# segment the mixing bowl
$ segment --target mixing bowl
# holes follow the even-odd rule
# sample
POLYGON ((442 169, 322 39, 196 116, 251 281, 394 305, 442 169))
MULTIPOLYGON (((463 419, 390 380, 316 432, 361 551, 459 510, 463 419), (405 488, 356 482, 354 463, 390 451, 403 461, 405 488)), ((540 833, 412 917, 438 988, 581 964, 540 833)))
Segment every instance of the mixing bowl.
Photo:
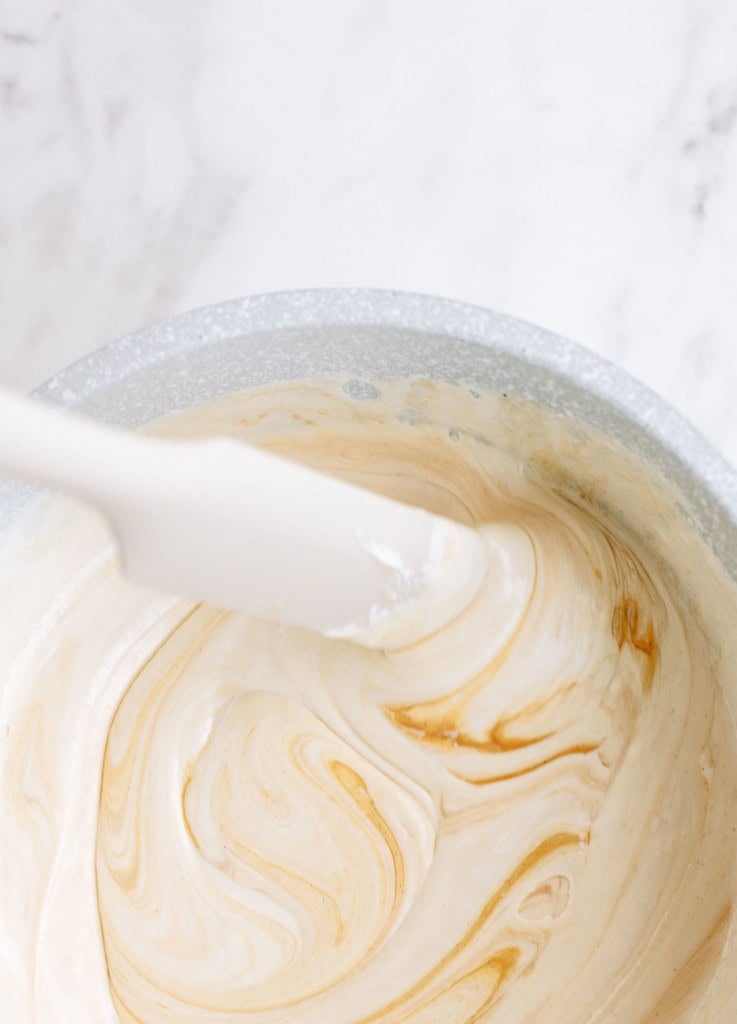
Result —
MULTIPOLYGON (((131 428, 223 395, 270 383, 341 376, 344 391, 357 402, 376 397, 382 381, 418 377, 435 383, 462 384, 473 397, 487 391, 507 399, 511 436, 516 428, 520 459, 534 451, 538 470, 565 476, 583 501, 608 500, 610 509, 627 519, 627 497, 636 473, 653 476, 652 502, 637 510, 642 534, 657 547, 658 527, 673 513, 696 529, 733 581, 737 582, 737 474, 679 415, 653 393, 599 357, 541 329, 489 311, 433 297, 367 290, 323 290, 266 295, 238 300, 191 312, 145 329, 96 352, 55 377, 35 393, 41 399, 74 408, 103 421, 131 428), (589 430, 604 443, 618 442, 630 455, 592 467, 587 439, 589 430), (555 449, 555 423, 574 440, 555 449), (544 411, 539 418, 518 415, 530 402, 544 411)), ((6 480, 0 483, 0 524, 7 529, 35 496, 34 488, 6 480)), ((737 1002, 733 952, 737 926, 733 917, 718 970, 727 1022, 737 1002)), ((735 657, 727 607, 714 628, 725 640, 723 658, 735 657)), ((497 427, 490 423, 489 432, 504 434, 504 411, 497 427)), ((726 694, 734 712, 737 693, 726 694)))

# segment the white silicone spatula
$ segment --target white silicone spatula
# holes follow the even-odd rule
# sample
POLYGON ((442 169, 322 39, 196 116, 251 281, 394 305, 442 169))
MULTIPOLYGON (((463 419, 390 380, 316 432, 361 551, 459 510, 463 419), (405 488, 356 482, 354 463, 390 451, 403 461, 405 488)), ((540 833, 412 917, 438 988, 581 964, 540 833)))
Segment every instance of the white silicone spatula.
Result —
POLYGON ((486 568, 485 546, 479 535, 469 528, 356 487, 230 439, 164 440, 116 430, 0 388, 0 471, 60 487, 93 502, 110 520, 118 539, 126 573, 132 580, 154 588, 335 636, 346 636, 368 646, 394 646, 414 642, 456 616, 477 592, 486 568))

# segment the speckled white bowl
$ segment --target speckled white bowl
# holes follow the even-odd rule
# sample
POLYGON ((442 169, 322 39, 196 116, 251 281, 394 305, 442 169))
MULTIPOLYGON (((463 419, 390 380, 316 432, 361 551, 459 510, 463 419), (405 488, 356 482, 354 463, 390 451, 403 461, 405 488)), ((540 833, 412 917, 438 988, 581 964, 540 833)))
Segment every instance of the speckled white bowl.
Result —
MULTIPOLYGON (((36 392, 40 398, 76 408, 110 423, 131 427, 223 394, 270 382, 348 373, 359 391, 382 378, 421 376, 518 394, 554 412, 568 411, 641 455, 674 486, 683 512, 691 520, 730 574, 737 582, 737 473, 664 400, 608 362, 574 344, 537 327, 484 309, 434 297, 386 291, 339 289, 276 293, 240 299, 186 313, 139 331, 100 350, 58 374, 36 392)), ((33 493, 31 488, 7 481, 0 483, 0 525, 10 522, 33 493)))

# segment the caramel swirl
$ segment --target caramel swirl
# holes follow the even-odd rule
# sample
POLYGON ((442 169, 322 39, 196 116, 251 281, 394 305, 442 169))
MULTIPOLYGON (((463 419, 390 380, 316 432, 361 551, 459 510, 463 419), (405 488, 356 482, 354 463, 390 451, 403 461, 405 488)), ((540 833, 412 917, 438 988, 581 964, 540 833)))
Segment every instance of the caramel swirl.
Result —
POLYGON ((115 1024, 504 1024, 522 1020, 559 1024, 731 1024, 737 1017, 734 903, 737 880, 737 742, 731 709, 737 702, 737 648, 730 629, 737 607, 732 587, 678 511, 668 490, 620 448, 525 404, 422 381, 384 383, 374 398, 355 401, 339 380, 268 388, 222 399, 163 423, 155 429, 179 435, 230 433, 390 495, 477 526, 489 549, 488 576, 469 608, 423 642, 382 652, 143 592, 121 581, 105 525, 69 502, 47 501, 19 528, 2 560, 5 582, 0 658, 6 674, 0 710, 3 808, 0 913, 0 1001, 10 1020, 115 1024))

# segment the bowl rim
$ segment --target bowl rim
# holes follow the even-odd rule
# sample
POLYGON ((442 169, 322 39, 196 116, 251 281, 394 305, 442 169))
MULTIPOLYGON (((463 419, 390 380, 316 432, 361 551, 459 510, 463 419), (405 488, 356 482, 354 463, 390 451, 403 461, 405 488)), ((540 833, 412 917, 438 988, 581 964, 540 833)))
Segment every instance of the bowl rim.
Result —
POLYGON ((292 327, 382 326, 473 342, 531 363, 571 382, 615 409, 682 464, 720 506, 737 529, 737 471, 693 425, 665 399, 617 365, 577 343, 527 321, 461 301, 421 293, 371 288, 313 288, 260 293, 201 307, 160 320, 98 348, 55 374, 32 392, 33 396, 72 408, 88 396, 158 362, 221 338, 292 327))

